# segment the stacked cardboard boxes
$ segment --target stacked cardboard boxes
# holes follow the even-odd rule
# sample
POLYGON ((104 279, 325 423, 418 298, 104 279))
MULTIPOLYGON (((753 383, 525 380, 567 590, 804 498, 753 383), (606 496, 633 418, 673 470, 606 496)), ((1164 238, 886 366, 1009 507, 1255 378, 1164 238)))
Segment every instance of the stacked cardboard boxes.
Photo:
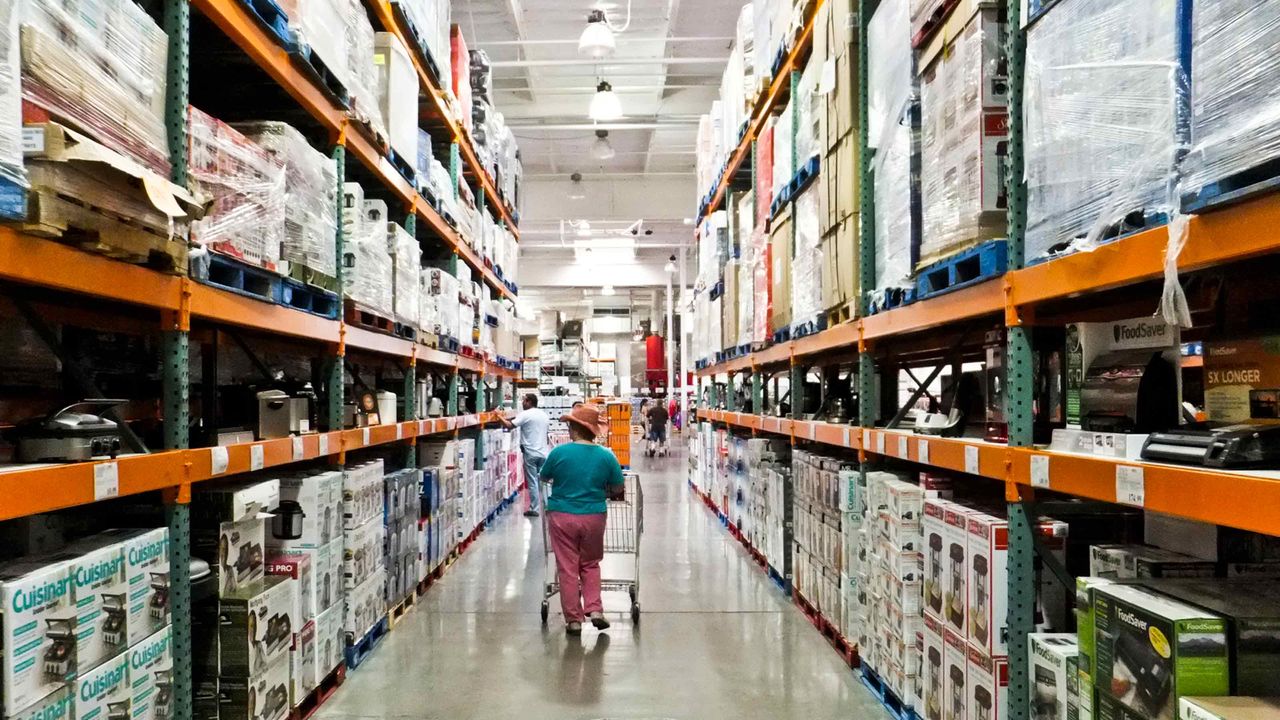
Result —
POLYGON ((820 7, 815 25, 812 54, 809 63, 819 68, 821 76, 816 94, 821 161, 819 179, 819 228, 821 243, 823 310, 832 310, 858 301, 859 260, 858 255, 859 165, 856 105, 857 54, 852 34, 856 24, 851 0, 833 0, 820 7))

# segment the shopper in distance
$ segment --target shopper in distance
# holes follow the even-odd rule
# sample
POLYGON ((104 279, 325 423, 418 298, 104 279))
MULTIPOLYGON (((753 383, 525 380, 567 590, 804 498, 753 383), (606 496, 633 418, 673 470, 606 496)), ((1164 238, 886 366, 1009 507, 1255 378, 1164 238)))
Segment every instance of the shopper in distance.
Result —
POLYGON ((561 418, 568 426, 571 442, 557 447, 550 452, 541 470, 541 476, 550 484, 551 490, 546 502, 549 537, 556 560, 562 610, 566 623, 566 633, 580 635, 583 622, 588 618, 597 629, 604 630, 611 625, 603 615, 600 562, 603 558, 607 499, 623 499, 624 481, 621 466, 611 450, 596 443, 594 438, 607 431, 599 406, 583 403, 561 418))
POLYGON ((509 429, 518 428, 525 472, 525 479, 529 496, 529 506, 524 515, 528 517, 538 517, 540 504, 540 471, 548 455, 549 416, 538 407, 538 395, 529 392, 522 399, 522 410, 512 419, 502 419, 501 422, 509 429))

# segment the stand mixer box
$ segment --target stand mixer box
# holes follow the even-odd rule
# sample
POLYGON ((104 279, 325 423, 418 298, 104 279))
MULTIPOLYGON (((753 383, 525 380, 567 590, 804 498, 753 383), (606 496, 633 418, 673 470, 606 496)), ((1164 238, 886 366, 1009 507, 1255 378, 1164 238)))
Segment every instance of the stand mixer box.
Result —
POLYGON ((72 568, 67 562, 50 562, 45 559, 32 558, 13 561, 0 566, 0 597, 3 627, 3 675, 2 680, 3 716, 15 715, 59 689, 75 678, 76 622, 72 568))
POLYGON ((174 703, 172 637, 171 628, 166 627, 132 647, 128 650, 131 693, 131 720, 166 720, 173 717, 174 703))
POLYGON ((220 670, 222 677, 251 677, 259 674, 269 666, 286 657, 291 649, 294 630, 300 626, 296 582, 290 578, 272 577, 222 598, 219 609, 220 670))
POLYGON ((115 707, 129 708, 131 700, 131 688, 128 655, 121 654, 105 662, 77 678, 74 708, 74 715, 77 720, 116 720, 115 707))

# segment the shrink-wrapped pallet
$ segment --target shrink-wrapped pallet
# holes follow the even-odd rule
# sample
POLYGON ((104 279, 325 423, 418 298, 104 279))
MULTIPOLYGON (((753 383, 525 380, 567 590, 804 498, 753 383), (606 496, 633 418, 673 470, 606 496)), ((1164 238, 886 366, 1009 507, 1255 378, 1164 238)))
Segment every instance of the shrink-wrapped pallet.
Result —
POLYGON ((407 51, 394 34, 384 32, 375 34, 373 61, 376 72, 376 91, 379 110, 385 119, 391 148, 407 163, 414 163, 418 155, 418 103, 419 87, 418 76, 407 51))
POLYGON ((6 180, 21 186, 26 184, 23 168, 21 110, 21 85, 19 79, 19 5, 15 2, 0 3, 0 180, 6 180))
POLYGON ((1171 192, 1179 145, 1178 104, 1184 100, 1184 78, 1178 62, 1178 21, 1175 4, 1158 0, 1067 0, 1057 4, 1028 30, 1025 92, 1025 160, 1028 200, 1025 256, 1030 260, 1067 247, 1087 247, 1126 227, 1126 216, 1133 223, 1167 214, 1173 209, 1171 192))
POLYGON ((792 324, 799 325, 815 321, 823 311, 822 265, 823 260, 819 229, 818 193, 811 187, 801 193, 795 200, 794 213, 795 233, 792 266, 791 302, 792 324))
POLYGON ((457 105, 458 118, 469 131, 472 126, 472 94, 470 80, 470 57, 467 45, 459 25, 454 24, 450 30, 450 73, 451 80, 450 87, 457 105))
POLYGON ((399 6, 408 18, 418 41, 422 44, 439 71, 447 74, 449 67, 449 36, 451 16, 451 0, 393 0, 393 4, 399 6))
POLYGON ((423 332, 450 337, 456 337, 458 321, 458 280, 444 270, 439 268, 429 268, 421 270, 421 309, 420 322, 423 332))
POLYGON ((375 34, 362 0, 344 0, 346 11, 346 41, 345 45, 349 70, 347 87, 350 106, 354 117, 368 123, 377 134, 385 136, 387 132, 385 111, 380 107, 377 89, 378 77, 377 59, 375 55, 375 34))
POLYGON ((278 270, 286 228, 286 172, 279 159, 235 129, 191 106, 188 115, 188 166, 192 190, 212 200, 205 216, 191 225, 192 242, 270 270, 278 270))
POLYGON ((421 261, 421 249, 416 238, 397 223, 387 223, 387 247, 393 265, 392 282, 392 290, 393 298, 392 311, 396 320, 411 327, 418 327, 419 321, 420 301, 419 296, 421 261))
POLYGON ((344 273, 343 277, 344 295, 365 310, 389 319, 392 315, 394 306, 393 291, 393 264, 388 248, 386 224, 367 223, 365 234, 344 239, 344 273))
POLYGON ((163 176, 169 176, 169 155, 164 117, 168 41, 164 32, 141 7, 131 0, 85 0, 73 4, 59 0, 5 0, 20 13, 21 80, 23 99, 49 111, 54 119, 75 127, 108 147, 136 159, 163 176))
POLYGON ((868 142, 873 153, 872 168, 874 176, 875 286, 868 289, 873 305, 881 305, 888 290, 908 286, 911 272, 911 243, 913 235, 911 204, 911 176, 913 81, 909 20, 905 3, 883 3, 868 22, 868 71, 869 83, 868 142))
POLYGON ((336 167, 331 159, 312 148, 300 132, 288 124, 279 122, 237 123, 236 128, 269 153, 284 169, 284 200, 285 230, 281 253, 283 260, 309 268, 330 277, 336 277, 336 167))
POLYGON ((782 190, 794 175, 797 167, 793 144, 793 112, 790 102, 776 117, 773 130, 772 179, 771 200, 777 198, 782 190))
POLYGON ((348 45, 351 32, 350 28, 356 16, 353 12, 353 0, 281 0, 280 6, 288 19, 294 38, 304 53, 310 53, 324 65, 335 80, 348 90, 352 89, 350 64, 351 54, 348 45))

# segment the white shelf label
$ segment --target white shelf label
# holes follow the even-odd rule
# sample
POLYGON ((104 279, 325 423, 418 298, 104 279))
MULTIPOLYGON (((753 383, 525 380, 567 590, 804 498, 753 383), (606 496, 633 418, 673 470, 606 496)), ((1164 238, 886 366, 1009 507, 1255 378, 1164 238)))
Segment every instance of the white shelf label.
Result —
POLYGON ((898 436, 898 456, 904 459, 908 459, 909 457, 908 439, 904 436, 898 436))
POLYGON ((263 469, 264 465, 264 449, 262 445, 250 445, 250 471, 257 471, 263 469))
POLYGON ((117 462, 105 462, 94 465, 94 501, 118 497, 119 493, 118 466, 117 462))
POLYGON ((362 445, 367 447, 370 443, 371 439, 371 429, 368 427, 363 427, 362 430, 362 445))
POLYGON ((930 460, 929 445, 929 441, 921 438, 918 442, 917 454, 919 462, 923 464, 929 464, 930 460))
POLYGON ((403 440, 403 425, 399 423, 395 424, 396 430, 396 440, 403 440))
POLYGON ((876 453, 882 455, 886 454, 886 440, 884 432, 876 433, 876 453))
POLYGON ((966 445, 964 453, 965 469, 966 473, 975 475, 980 474, 979 448, 972 445, 966 445))
POLYGON ((210 447, 211 469, 211 475, 219 475, 224 473, 228 470, 229 461, 228 448, 221 446, 210 447))
POLYGON ((808 425, 808 433, 810 441, 816 441, 817 427, 817 422, 809 422, 808 425))
POLYGON ((1042 488, 1046 489, 1050 488, 1049 465, 1049 457, 1046 455, 1032 455, 1030 469, 1030 478, 1031 486, 1035 488, 1042 488))
POLYGON ((1145 491, 1144 468, 1135 466, 1120 465, 1116 466, 1116 503, 1140 507, 1145 507, 1145 491))
POLYGON ((846 447, 852 447, 851 442, 851 428, 846 426, 843 430, 843 445, 846 447))
POLYGON ((305 454, 304 441, 302 436, 293 436, 292 441, 292 457, 294 461, 299 461, 305 459, 305 454))
POLYGON ((862 447, 869 450, 872 446, 872 432, 868 429, 864 429, 862 436, 862 447))
POLYGON ((418 420, 418 435, 422 436, 427 434, 427 427, 428 421, 424 420, 418 420))
POLYGON ((329 454, 329 438, 328 434, 322 434, 318 436, 318 443, 319 447, 318 452, 320 456, 325 456, 329 454))

